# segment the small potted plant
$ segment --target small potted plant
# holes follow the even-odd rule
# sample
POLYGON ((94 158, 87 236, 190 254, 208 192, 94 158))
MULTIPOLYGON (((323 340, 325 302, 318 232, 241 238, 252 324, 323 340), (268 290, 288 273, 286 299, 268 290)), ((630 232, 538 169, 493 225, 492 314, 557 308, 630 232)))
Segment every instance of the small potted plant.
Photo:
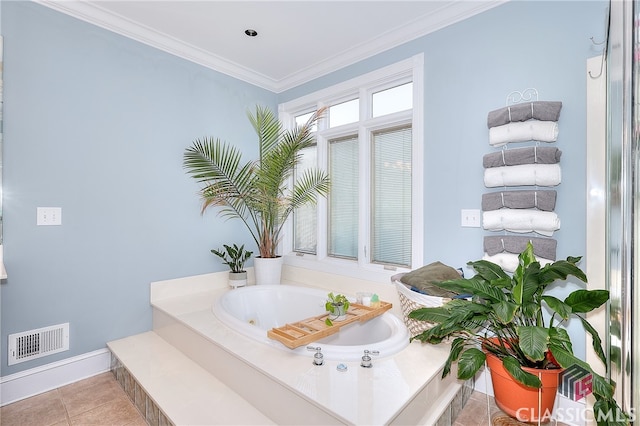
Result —
POLYGON ((531 242, 519 256, 519 265, 512 275, 507 274, 500 266, 484 260, 469 262, 478 274, 468 279, 455 279, 433 284, 441 288, 461 294, 472 295, 466 299, 454 299, 440 307, 417 309, 408 315, 412 319, 427 321, 435 325, 413 338, 434 345, 448 340, 452 346, 444 368, 443 377, 449 375, 453 362, 458 364, 457 377, 463 380, 471 379, 487 362, 492 376, 496 404, 505 412, 521 421, 534 422, 539 420, 546 421, 551 414, 558 384, 558 375, 564 369, 576 369, 591 377, 593 395, 596 401, 593 408, 597 425, 624 425, 629 423, 629 417, 614 400, 614 383, 595 372, 590 365, 574 355, 570 336, 563 325, 571 318, 580 321, 592 339, 594 351, 606 366, 606 359, 597 330, 585 319, 585 314, 603 305, 610 298, 607 290, 575 290, 562 300, 545 292, 550 283, 572 276, 584 282, 588 279, 577 265, 581 257, 570 257, 542 267, 533 254, 531 242))
POLYGON ((325 304, 325 308, 329 315, 325 321, 326 324, 330 326, 333 325, 332 321, 341 321, 346 319, 346 315, 350 305, 350 303, 346 296, 342 294, 333 294, 331 291, 328 295, 328 298, 325 304))
POLYGON ((247 279, 247 273, 244 269, 244 264, 251 256, 253 252, 244 249, 244 244, 239 247, 235 244, 231 246, 224 244, 224 251, 220 250, 212 249, 211 252, 222 259, 224 264, 228 265, 230 269, 228 283, 230 287, 234 288, 246 285, 247 279))

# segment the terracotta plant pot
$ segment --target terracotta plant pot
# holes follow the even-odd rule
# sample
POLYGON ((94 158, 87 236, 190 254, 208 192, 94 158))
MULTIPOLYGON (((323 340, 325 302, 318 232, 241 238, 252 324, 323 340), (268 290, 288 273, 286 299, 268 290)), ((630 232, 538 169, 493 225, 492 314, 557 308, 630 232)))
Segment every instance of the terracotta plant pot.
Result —
POLYGON ((538 369, 523 367, 524 370, 539 377, 542 382, 542 388, 538 389, 529 387, 519 383, 512 378, 503 366, 501 359, 487 352, 487 364, 490 370, 496 405, 507 414, 522 422, 545 422, 550 420, 553 411, 556 394, 559 383, 559 377, 564 369, 538 369))

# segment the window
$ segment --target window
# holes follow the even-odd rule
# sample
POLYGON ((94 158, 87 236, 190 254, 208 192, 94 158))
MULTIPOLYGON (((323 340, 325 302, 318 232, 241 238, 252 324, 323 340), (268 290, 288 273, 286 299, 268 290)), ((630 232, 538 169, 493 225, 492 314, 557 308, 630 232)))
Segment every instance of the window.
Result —
POLYGON ((373 133, 372 143, 371 194, 371 261, 376 263, 397 265, 407 267, 411 266, 411 138, 411 127, 385 130, 373 133))
POLYGON ((304 154, 300 168, 315 166, 328 170, 331 181, 331 188, 327 199, 320 199, 317 205, 294 213, 291 225, 281 247, 282 254, 294 254, 287 257, 287 263, 302 262, 305 266, 333 272, 362 275, 362 271, 403 270, 422 263, 423 242, 422 167, 423 160, 422 103, 423 77, 422 54, 411 59, 281 105, 280 110, 284 121, 293 124, 303 122, 320 107, 327 107, 327 114, 319 121, 316 131, 316 145, 304 154))
POLYGON ((328 117, 328 127, 336 127, 345 124, 354 123, 359 120, 359 98, 344 102, 330 106, 328 117))
MULTIPOLYGON (((295 224, 293 228, 294 236, 294 251, 302 253, 316 254, 317 228, 317 210, 315 205, 308 204, 294 211, 293 218, 295 224)), ((302 155, 302 160, 295 173, 302 173, 307 169, 313 167, 317 167, 317 149, 314 147, 303 150, 302 155)), ((306 123, 309 117, 304 122, 306 123)))
POLYGON ((377 117, 396 112, 411 109, 413 105, 413 98, 412 94, 413 86, 411 82, 398 86, 394 87, 377 92, 372 95, 372 116, 377 117))
POLYGON ((328 169, 331 183, 328 206, 328 256, 352 259, 357 259, 358 235, 358 189, 359 185, 358 166, 358 139, 356 135, 340 139, 330 140, 328 144, 329 152, 328 169))

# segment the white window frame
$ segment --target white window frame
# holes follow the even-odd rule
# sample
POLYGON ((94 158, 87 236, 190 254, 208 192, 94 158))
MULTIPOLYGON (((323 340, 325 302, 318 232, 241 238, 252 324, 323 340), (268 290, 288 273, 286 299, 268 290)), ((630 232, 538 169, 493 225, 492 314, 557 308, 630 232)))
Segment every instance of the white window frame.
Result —
MULTIPOLYGON (((359 96, 364 100, 373 93, 407 82, 413 82, 413 110, 363 120, 355 124, 347 124, 330 129, 323 129, 325 123, 319 123, 320 130, 317 140, 319 168, 327 169, 327 140, 357 133, 366 139, 359 150, 361 193, 359 205, 360 212, 368 212, 370 208, 370 194, 368 189, 370 161, 370 138, 373 131, 386 128, 392 123, 412 125, 412 250, 411 264, 413 268, 422 265, 424 249, 424 124, 424 54, 418 54, 408 59, 327 88, 279 105, 280 119, 289 126, 295 122, 295 117, 323 106, 336 104, 359 96)), ((327 200, 321 197, 318 201, 318 237, 316 255, 293 252, 293 220, 289 220, 279 248, 286 264, 326 272, 388 283, 389 275, 410 270, 405 268, 369 263, 369 246, 365 250, 370 232, 370 216, 362 213, 359 225, 358 260, 341 259, 327 256, 327 200)), ((360 117, 371 117, 371 102, 360 102, 360 117)))

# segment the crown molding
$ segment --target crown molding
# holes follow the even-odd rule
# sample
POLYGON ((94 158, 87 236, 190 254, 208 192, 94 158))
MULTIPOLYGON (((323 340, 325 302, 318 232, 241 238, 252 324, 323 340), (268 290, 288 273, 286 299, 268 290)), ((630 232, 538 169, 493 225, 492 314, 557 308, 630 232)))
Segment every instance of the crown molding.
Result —
POLYGON ((272 91, 278 86, 276 81, 238 64, 187 43, 161 32, 87 2, 79 1, 33 0, 34 2, 86 22, 184 59, 233 77, 272 91))
POLYGON ((433 13, 419 18, 400 28, 381 34, 375 39, 348 49, 330 58, 311 65, 280 80, 276 80, 236 63, 131 20, 90 3, 82 1, 34 0, 36 3, 142 43, 203 66, 276 93, 282 92, 360 61, 448 26, 505 3, 510 0, 453 1, 445 5, 433 13))
POLYGON ((390 49, 414 40, 508 2, 510 0, 484 0, 480 1, 457 1, 451 2, 432 13, 418 18, 400 28, 381 34, 377 38, 370 40, 363 44, 355 46, 333 57, 298 71, 295 75, 291 75, 284 79, 278 81, 277 92, 281 92, 295 87, 327 74, 358 62, 390 49))

